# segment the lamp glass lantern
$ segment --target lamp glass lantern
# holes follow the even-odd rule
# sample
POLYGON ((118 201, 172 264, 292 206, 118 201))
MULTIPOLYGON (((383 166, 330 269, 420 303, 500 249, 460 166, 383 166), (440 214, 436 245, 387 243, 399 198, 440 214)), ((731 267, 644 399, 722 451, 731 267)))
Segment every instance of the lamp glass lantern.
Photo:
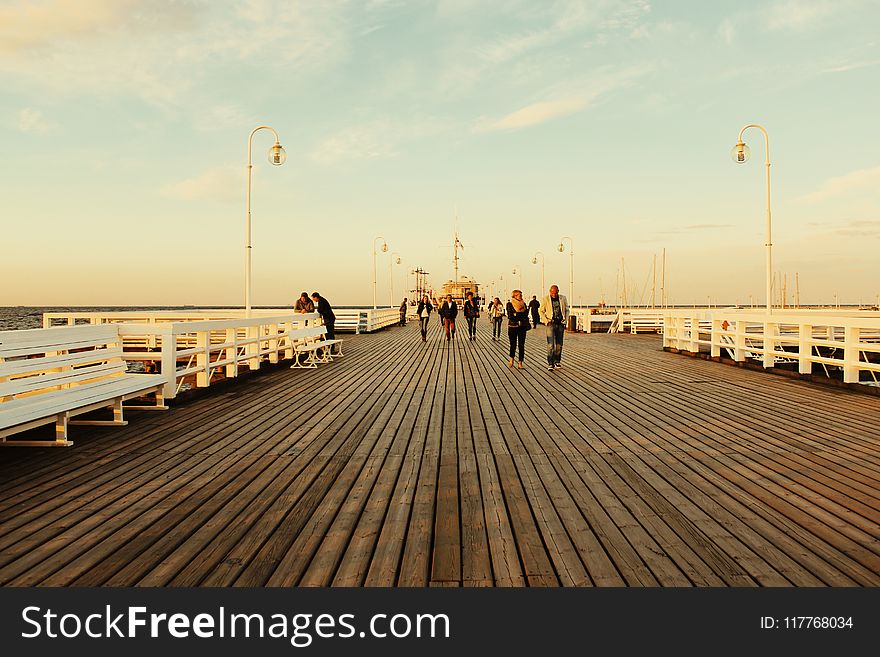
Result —
POLYGON ((269 149, 268 158, 271 165, 280 166, 284 164, 287 158, 286 150, 277 142, 269 149))
POLYGON ((738 164, 743 164, 749 160, 751 152, 747 144, 740 141, 731 149, 731 159, 738 164))

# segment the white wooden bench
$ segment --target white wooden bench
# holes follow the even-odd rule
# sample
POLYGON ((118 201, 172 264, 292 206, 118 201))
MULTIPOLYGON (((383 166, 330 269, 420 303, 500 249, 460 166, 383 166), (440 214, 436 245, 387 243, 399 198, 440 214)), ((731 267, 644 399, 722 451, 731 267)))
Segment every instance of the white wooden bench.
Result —
POLYGON ((162 391, 166 379, 159 375, 128 373, 117 325, 104 324, 0 332, 0 445, 33 446, 69 446, 73 444, 67 437, 68 424, 125 426, 122 401, 155 393, 156 405, 124 407, 148 410, 165 410, 162 391), (53 423, 55 427, 55 440, 7 440, 8 436, 33 428, 53 423), (111 408, 114 420, 70 420, 75 416, 102 408, 111 408))
POLYGON ((332 346, 344 342, 340 339, 327 340, 323 339, 327 332, 325 326, 316 326, 299 330, 293 344, 295 355, 291 369, 305 368, 316 369, 318 364, 330 362, 334 356, 342 356, 341 350, 335 354, 331 354, 332 346), (300 354, 307 354, 306 358, 301 362, 299 358, 300 354))

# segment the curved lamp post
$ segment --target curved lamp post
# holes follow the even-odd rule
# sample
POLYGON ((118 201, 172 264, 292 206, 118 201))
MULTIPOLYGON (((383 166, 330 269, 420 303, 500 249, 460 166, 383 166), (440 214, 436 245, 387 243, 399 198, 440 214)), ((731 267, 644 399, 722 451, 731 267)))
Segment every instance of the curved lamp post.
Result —
POLYGON ((395 305, 393 290, 393 264, 401 265, 401 259, 399 255, 395 252, 391 254, 389 262, 389 267, 390 303, 390 307, 394 309, 395 305))
POLYGON ((512 273, 514 275, 518 275, 519 277, 519 288, 521 292, 522 290, 522 272, 521 267, 517 266, 513 268, 512 273))
POLYGON ((750 149, 743 141, 743 133, 750 128, 756 128, 763 133, 765 141, 766 190, 766 310, 769 315, 772 310, 772 284, 771 280, 772 264, 772 232, 771 221, 769 140, 767 132, 763 127, 757 124, 748 124, 740 130, 738 141, 731 151, 731 156, 736 163, 743 164, 750 158, 750 149))
POLYGON ((377 252, 376 251, 377 241, 382 240, 382 252, 388 252, 388 246, 383 237, 375 237, 373 243, 373 248, 372 252, 373 260, 373 309, 377 309, 377 284, 376 261, 377 252))
POLYGON ((540 250, 532 257, 532 264, 538 264, 538 255, 541 259, 541 294, 545 293, 545 259, 544 255, 540 250))
POLYGON ((570 274, 569 277, 569 295, 568 302, 570 307, 574 307, 573 284, 573 242, 572 237, 562 237, 558 246, 558 251, 561 253, 565 251, 564 241, 568 239, 569 245, 570 274))
POLYGON ((247 317, 251 316, 252 259, 251 220, 252 164, 252 149, 253 137, 258 131, 263 129, 271 131, 275 138, 275 143, 270 149, 268 155, 269 162, 276 166, 282 165, 286 160, 286 153, 279 140, 277 132, 269 126, 259 126, 251 132, 248 141, 247 185, 246 200, 246 255, 245 288, 245 308, 247 317))

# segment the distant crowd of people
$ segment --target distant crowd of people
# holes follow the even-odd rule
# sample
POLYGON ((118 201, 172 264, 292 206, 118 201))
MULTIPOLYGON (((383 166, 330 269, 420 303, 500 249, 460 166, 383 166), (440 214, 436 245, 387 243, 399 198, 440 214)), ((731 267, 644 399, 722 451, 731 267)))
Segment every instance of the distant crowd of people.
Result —
MULTIPOLYGON (((540 302, 535 295, 527 304, 523 299, 522 291, 515 289, 505 305, 497 296, 488 303, 486 311, 491 326, 493 342, 501 339, 503 323, 506 317, 509 345, 509 367, 524 368, 526 333, 533 328, 543 325, 547 341, 547 366, 550 371, 560 368, 565 329, 570 310, 567 298, 559 293, 559 287, 553 284, 540 302)), ((456 326, 459 310, 457 303, 450 294, 441 302, 435 299, 433 303, 428 295, 424 295, 415 306, 420 326, 421 341, 427 342, 430 315, 436 310, 440 318, 442 329, 441 336, 450 341, 455 338, 456 326)), ((477 336, 477 321, 481 313, 480 305, 475 301, 474 293, 468 292, 464 301, 462 311, 467 323, 468 339, 473 342, 477 336)), ((404 299, 400 307, 400 324, 405 326, 409 300, 404 299)))
MULTIPOLYGON (((570 309, 567 298, 559 293, 559 287, 553 284, 549 289, 548 294, 539 301, 535 296, 526 304, 521 290, 513 290, 511 297, 504 305, 498 296, 488 302, 486 312, 490 323, 493 342, 501 339, 503 324, 506 317, 509 346, 509 367, 524 368, 526 335, 528 331, 543 325, 547 342, 547 368, 551 371, 561 367, 562 351, 565 331, 570 309)), ((335 315, 329 302, 316 291, 310 297, 303 291, 294 306, 295 312, 306 313, 317 312, 322 318, 328 340, 335 339, 335 315)), ((441 336, 450 341, 455 338, 459 307, 450 293, 439 305, 437 312, 441 320, 442 329, 441 336)), ((468 292, 464 301, 462 310, 467 324, 468 340, 475 341, 477 337, 477 321, 481 314, 481 309, 472 292, 468 292)), ((419 319, 421 340, 427 342, 429 319, 439 301, 432 302, 426 293, 416 306, 416 313, 419 319)), ((399 325, 405 325, 409 306, 406 297, 400 305, 399 325)))

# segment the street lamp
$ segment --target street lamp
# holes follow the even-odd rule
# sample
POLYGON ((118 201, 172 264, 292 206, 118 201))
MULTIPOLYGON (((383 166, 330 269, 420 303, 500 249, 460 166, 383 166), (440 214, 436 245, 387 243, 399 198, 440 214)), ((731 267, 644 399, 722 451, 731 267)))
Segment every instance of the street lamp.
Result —
POLYGON ((570 274, 569 277, 569 295, 568 302, 571 308, 574 304, 573 287, 573 241, 571 237, 562 237, 558 246, 558 251, 561 253, 565 251, 564 241, 568 239, 569 245, 570 274))
POLYGON ((390 307, 394 308, 395 304, 393 290, 393 264, 401 265, 401 258, 396 252, 391 254, 389 261, 389 274, 390 296, 390 307))
POLYGON ((376 261, 377 252, 376 251, 377 241, 382 240, 382 252, 388 252, 388 246, 383 237, 375 237, 373 243, 373 248, 372 252, 373 260, 373 309, 377 309, 377 284, 376 261))
POLYGON ((521 292, 522 290, 522 272, 521 267, 517 266, 513 268, 512 273, 514 275, 519 275, 519 288, 521 292))
POLYGON ((532 259, 532 264, 538 264, 538 256, 542 257, 541 258, 541 294, 545 293, 545 259, 544 254, 539 250, 532 259))
POLYGON ((765 139, 766 193, 766 308, 768 315, 772 309, 772 284, 771 280, 772 264, 772 243, 770 189, 770 173, 769 140, 767 132, 763 127, 757 124, 748 124, 740 130, 738 141, 731 151, 731 156, 736 163, 743 164, 750 158, 750 149, 743 141, 743 133, 750 128, 758 128, 763 134, 765 139))
POLYGON ((248 141, 247 185, 246 200, 246 260, 245 283, 245 308, 247 317, 251 316, 252 259, 251 220, 252 162, 252 145, 254 135, 260 130, 265 129, 271 131, 275 138, 275 143, 270 149, 268 155, 269 162, 276 166, 282 165, 286 160, 286 153, 279 140, 277 132, 269 126, 259 126, 251 132, 248 141))

